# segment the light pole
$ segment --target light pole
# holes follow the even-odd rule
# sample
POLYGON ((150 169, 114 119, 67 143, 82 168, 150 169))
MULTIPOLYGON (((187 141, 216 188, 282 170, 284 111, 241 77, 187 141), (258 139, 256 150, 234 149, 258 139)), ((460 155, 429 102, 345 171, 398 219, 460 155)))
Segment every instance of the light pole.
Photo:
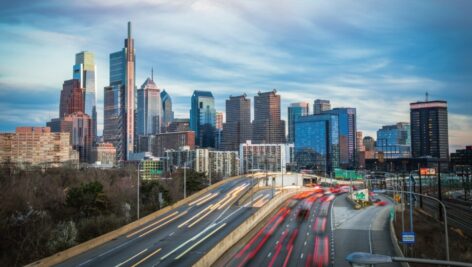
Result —
POLYGON ((141 164, 145 161, 141 160, 138 164, 137 175, 137 220, 141 219, 140 218, 140 170, 141 164))
POLYGON ((419 258, 399 257, 393 257, 385 255, 367 253, 363 252, 354 252, 347 255, 346 260, 353 266, 370 266, 376 264, 382 264, 396 262, 405 262, 425 264, 439 265, 456 266, 472 267, 472 264, 463 262, 438 260, 426 259, 419 258))
MULTIPOLYGON (((449 242, 448 229, 447 216, 447 212, 446 207, 442 201, 437 198, 426 195, 421 195, 421 196, 426 198, 431 199, 438 202, 438 204, 442 207, 442 211, 444 215, 444 223, 445 239, 446 255, 446 259, 448 262, 450 258, 449 249, 449 242)), ((380 190, 379 193, 386 192, 395 192, 392 190, 380 190)), ((419 193, 415 193, 409 192, 411 193, 409 194, 420 195, 419 193)), ((399 192, 403 194, 402 195, 407 192, 404 191, 401 191, 399 192)))

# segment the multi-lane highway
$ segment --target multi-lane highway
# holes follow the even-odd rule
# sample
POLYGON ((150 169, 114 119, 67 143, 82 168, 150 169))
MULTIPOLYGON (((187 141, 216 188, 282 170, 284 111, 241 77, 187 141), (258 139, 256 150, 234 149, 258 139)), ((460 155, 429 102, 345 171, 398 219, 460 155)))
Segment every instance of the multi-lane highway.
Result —
POLYGON ((58 266, 151 266, 155 265, 166 266, 190 266, 215 245, 226 235, 233 230, 259 207, 271 198, 271 191, 260 191, 244 205, 235 205, 236 200, 252 187, 252 180, 248 178, 242 178, 227 183, 205 194, 193 201, 170 211, 142 226, 105 244, 63 262, 58 266))
POLYGON ((276 212, 248 242, 239 244, 239 250, 234 253, 227 262, 219 262, 218 265, 233 266, 329 266, 330 262, 331 247, 330 237, 330 207, 332 202, 335 197, 333 194, 325 194, 319 191, 311 191, 297 194, 289 200, 279 209, 276 212))

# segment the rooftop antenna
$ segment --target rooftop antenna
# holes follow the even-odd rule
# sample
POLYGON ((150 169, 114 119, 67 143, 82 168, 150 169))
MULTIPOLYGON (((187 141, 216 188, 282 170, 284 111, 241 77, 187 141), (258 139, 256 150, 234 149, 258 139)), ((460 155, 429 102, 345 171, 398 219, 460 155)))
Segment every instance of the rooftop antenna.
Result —
POLYGON ((427 91, 425 94, 425 101, 428 102, 428 98, 429 94, 427 91))
POLYGON ((153 74, 153 68, 151 68, 151 80, 154 81, 153 74))

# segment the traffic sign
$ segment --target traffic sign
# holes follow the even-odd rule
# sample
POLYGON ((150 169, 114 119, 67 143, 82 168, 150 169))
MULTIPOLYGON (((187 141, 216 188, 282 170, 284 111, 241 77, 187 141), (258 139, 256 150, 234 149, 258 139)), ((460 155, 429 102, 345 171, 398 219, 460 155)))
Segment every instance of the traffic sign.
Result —
POLYGON ((416 239, 415 237, 415 233, 413 232, 402 232, 402 243, 407 244, 414 244, 416 239))

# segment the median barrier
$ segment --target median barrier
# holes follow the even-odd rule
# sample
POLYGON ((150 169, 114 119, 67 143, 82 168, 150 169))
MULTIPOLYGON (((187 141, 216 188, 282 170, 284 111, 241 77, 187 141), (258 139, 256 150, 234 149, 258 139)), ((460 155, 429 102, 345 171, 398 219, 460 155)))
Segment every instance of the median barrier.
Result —
POLYGON ((150 214, 136 221, 134 221, 117 229, 92 239, 70 248, 34 262, 25 266, 50 266, 58 264, 68 259, 104 244, 121 236, 135 229, 174 209, 191 202, 202 195, 226 183, 232 181, 242 178, 244 176, 237 176, 225 179, 206 188, 201 190, 190 196, 164 208, 150 214))
POLYGON ((354 209, 361 209, 362 206, 350 198, 348 194, 346 197, 346 200, 352 205, 354 209))
POLYGON ((256 212, 247 219, 240 225, 225 237, 202 257, 192 266, 197 267, 205 267, 212 266, 220 257, 222 255, 232 247, 251 231, 255 227, 263 221, 267 216, 271 214, 274 209, 278 207, 287 200, 291 197, 297 193, 301 192, 303 190, 296 190, 292 191, 288 191, 279 195, 273 199, 267 204, 263 206, 256 212))

